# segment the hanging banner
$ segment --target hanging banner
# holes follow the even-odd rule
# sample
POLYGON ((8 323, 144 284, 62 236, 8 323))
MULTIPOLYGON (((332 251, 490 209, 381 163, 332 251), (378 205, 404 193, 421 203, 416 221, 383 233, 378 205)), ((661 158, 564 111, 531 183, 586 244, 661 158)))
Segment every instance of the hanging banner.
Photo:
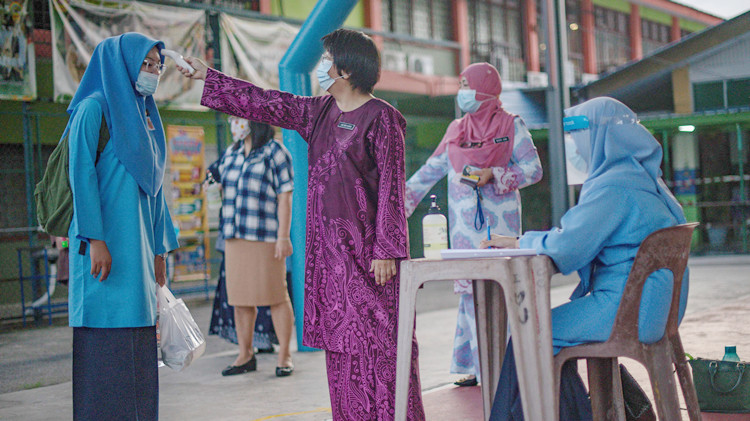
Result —
MULTIPOLYGON (((55 100, 59 102, 70 101, 77 88, 96 45, 105 38, 129 32, 138 32, 164 42, 166 48, 177 51, 185 56, 205 57, 205 13, 201 10, 165 6, 134 1, 110 1, 94 4, 81 0, 51 0, 53 63, 55 100)), ((159 105, 183 109, 204 109, 199 104, 203 87, 202 83, 193 81, 182 76, 171 59, 165 58, 166 70, 161 76, 158 89, 154 97, 159 105)))
POLYGON ((34 45, 31 41, 33 26, 31 17, 29 13, 29 0, 22 1, 6 1, 0 2, 0 99, 6 99, 24 101, 34 100, 37 94, 36 89, 35 56, 34 45))
MULTIPOLYGON (((221 58, 223 73, 246 80, 264 89, 279 89, 278 65, 299 31, 299 27, 280 21, 272 21, 235 17, 225 14, 221 14, 220 18, 221 30, 221 58)), ((313 90, 318 89, 318 84, 313 84, 313 90)))

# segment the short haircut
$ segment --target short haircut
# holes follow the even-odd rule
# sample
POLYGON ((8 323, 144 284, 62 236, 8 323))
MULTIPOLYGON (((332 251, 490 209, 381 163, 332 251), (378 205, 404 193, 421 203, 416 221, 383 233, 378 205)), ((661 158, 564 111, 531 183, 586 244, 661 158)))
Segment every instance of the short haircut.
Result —
POLYGON ((274 137, 275 131, 273 127, 265 123, 250 121, 250 127, 251 131, 250 132, 252 143, 252 148, 257 149, 263 146, 267 143, 274 137))
MULTIPOLYGON (((250 134, 252 149, 256 150, 268 143, 275 136, 275 129, 268 124, 254 121, 249 121, 250 130, 250 134)), ((234 150, 237 150, 243 147, 244 139, 240 139, 233 144, 234 150)))
POLYGON ((349 73, 351 77, 347 79, 353 87, 363 93, 368 94, 372 93, 375 85, 378 81, 380 76, 380 55, 374 42, 370 37, 359 31, 344 29, 337 29, 322 38, 324 48, 333 56, 334 63, 340 75, 342 71, 349 73))

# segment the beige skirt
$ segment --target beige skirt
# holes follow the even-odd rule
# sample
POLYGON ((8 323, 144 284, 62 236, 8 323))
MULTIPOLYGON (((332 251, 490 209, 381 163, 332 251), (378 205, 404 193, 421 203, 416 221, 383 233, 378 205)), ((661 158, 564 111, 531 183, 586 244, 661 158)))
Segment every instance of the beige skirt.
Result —
POLYGON ((240 239, 228 239, 225 244, 225 270, 228 304, 234 306, 268 306, 278 304, 289 300, 287 289, 285 259, 274 259, 275 243, 251 241, 240 239))

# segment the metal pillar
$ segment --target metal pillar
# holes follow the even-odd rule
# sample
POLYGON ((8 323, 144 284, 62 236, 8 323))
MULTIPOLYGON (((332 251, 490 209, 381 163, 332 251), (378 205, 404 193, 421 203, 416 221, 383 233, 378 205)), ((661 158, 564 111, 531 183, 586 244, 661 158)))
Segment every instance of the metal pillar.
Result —
MULTIPOLYGON (((356 4, 358 0, 319 0, 280 62, 279 69, 280 89, 298 95, 312 95, 310 74, 323 52, 323 48, 321 38, 341 26, 356 4)), ((292 288, 298 349, 300 351, 312 351, 316 349, 302 346, 303 317, 304 313, 305 233, 308 173, 307 144, 297 132, 284 129, 283 134, 284 144, 292 154, 295 179, 295 188, 293 194, 291 238, 294 250, 291 260, 292 288)))
MULTIPOLYGON (((26 102, 22 102, 22 119, 24 154, 24 165, 27 217, 27 227, 36 227, 38 224, 35 215, 34 190, 35 187, 34 182, 34 165, 33 142, 31 138, 31 133, 29 109, 29 104, 26 102)), ((28 246, 33 248, 35 235, 34 231, 29 231, 28 236, 28 246)))
POLYGON ((746 215, 745 210, 746 209, 745 202, 748 198, 745 193, 744 166, 744 147, 743 142, 742 129, 739 123, 735 123, 737 139, 739 170, 739 176, 740 200, 742 204, 740 208, 742 211, 741 232, 743 253, 748 253, 748 229, 747 225, 748 215, 746 215))
POLYGON ((549 128, 549 146, 550 160, 549 171, 551 190, 551 225, 558 225, 562 216, 568 208, 568 191, 566 178, 563 135, 563 111, 570 105, 569 91, 564 78, 564 65, 567 61, 567 33, 565 23, 565 5, 564 0, 545 0, 543 11, 546 23, 547 55, 547 72, 549 76, 549 86, 547 90, 547 112, 549 128))
POLYGON ((672 181, 672 172, 671 155, 669 145, 669 130, 662 130, 662 143, 663 155, 664 171, 663 178, 668 181, 672 181))

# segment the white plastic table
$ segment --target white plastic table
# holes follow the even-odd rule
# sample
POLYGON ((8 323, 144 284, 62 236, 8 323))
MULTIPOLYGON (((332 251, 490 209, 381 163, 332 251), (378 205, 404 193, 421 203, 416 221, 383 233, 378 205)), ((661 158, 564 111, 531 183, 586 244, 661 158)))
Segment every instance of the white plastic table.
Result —
POLYGON ((509 321, 513 344, 523 409, 526 421, 548 421, 557 419, 554 406, 553 364, 551 330, 550 278, 557 271, 547 256, 520 256, 491 258, 444 260, 414 259, 401 262, 395 410, 395 421, 406 421, 409 376, 411 364, 411 342, 414 331, 416 294, 420 286, 429 281, 467 279, 476 279, 473 283, 482 391, 485 419, 489 418, 491 405, 496 391, 506 345, 506 326, 509 321))

